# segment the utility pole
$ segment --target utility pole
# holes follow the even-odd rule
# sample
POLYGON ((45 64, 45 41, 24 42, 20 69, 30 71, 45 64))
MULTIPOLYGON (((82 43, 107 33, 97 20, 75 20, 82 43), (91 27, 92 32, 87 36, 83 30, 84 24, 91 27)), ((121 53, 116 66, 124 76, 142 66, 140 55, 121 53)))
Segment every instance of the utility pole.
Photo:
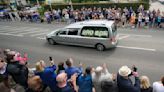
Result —
POLYGON ((15 6, 17 9, 17 0, 15 0, 15 6))
POLYGON ((40 6, 40 4, 38 0, 35 1, 37 1, 37 5, 40 6))
POLYGON ((73 10, 72 0, 70 0, 69 3, 71 6, 71 10, 73 10))
POLYGON ((49 5, 52 12, 52 2, 53 1, 49 0, 49 5))

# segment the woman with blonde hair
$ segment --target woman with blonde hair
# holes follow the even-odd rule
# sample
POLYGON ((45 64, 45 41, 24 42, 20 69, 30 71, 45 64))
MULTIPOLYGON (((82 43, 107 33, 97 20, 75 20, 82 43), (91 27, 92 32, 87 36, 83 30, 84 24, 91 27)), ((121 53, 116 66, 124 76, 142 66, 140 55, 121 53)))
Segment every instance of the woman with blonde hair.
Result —
POLYGON ((40 61, 36 63, 36 70, 35 74, 39 76, 40 76, 41 79, 43 84, 47 86, 51 89, 52 92, 56 92, 56 75, 55 71, 56 69, 56 65, 54 65, 54 63, 50 65, 52 66, 46 66, 45 62, 42 60, 40 60, 40 61))
POLYGON ((150 86, 150 82, 148 77, 146 76, 141 76, 140 79, 141 92, 152 92, 152 87, 150 86))

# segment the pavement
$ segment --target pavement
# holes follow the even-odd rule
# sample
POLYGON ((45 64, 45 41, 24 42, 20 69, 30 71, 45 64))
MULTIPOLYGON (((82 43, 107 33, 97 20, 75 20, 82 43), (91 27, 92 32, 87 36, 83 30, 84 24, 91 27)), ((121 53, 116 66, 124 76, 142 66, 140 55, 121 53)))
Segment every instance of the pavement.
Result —
POLYGON ((89 48, 76 46, 58 45, 49 45, 45 39, 45 35, 50 32, 58 28, 61 28, 67 25, 62 23, 50 24, 38 24, 34 23, 16 22, 0 22, 0 48, 2 49, 9 48, 13 50, 16 50, 22 53, 26 52, 29 56, 29 62, 28 60, 29 66, 31 68, 35 66, 35 62, 42 59, 49 63, 48 61, 48 57, 51 56, 54 58, 56 64, 61 61, 65 61, 67 58, 72 57, 74 60, 75 65, 77 65, 81 62, 82 63, 84 68, 90 65, 95 67, 96 66, 101 65, 104 63, 106 63, 110 73, 117 73, 119 68, 123 65, 127 65, 130 67, 135 64, 138 68, 138 72, 142 75, 146 75, 150 77, 151 81, 151 82, 159 80, 162 75, 163 77, 164 64, 163 60, 164 60, 164 43, 163 39, 164 39, 163 33, 164 35, 164 30, 162 29, 150 28, 152 29, 146 29, 140 28, 142 29, 120 28, 118 29, 119 39, 119 43, 116 49, 110 49, 103 52, 96 51, 94 48, 89 48))

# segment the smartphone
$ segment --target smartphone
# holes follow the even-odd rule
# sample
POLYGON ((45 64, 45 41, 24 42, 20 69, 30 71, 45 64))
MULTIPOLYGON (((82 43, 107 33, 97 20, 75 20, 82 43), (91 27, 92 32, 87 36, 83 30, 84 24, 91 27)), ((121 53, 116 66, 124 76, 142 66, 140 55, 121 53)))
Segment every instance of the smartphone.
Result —
POLYGON ((134 72, 137 72, 137 68, 134 64, 132 68, 134 72))
POLYGON ((49 57, 49 61, 52 61, 52 57, 50 55, 49 57))

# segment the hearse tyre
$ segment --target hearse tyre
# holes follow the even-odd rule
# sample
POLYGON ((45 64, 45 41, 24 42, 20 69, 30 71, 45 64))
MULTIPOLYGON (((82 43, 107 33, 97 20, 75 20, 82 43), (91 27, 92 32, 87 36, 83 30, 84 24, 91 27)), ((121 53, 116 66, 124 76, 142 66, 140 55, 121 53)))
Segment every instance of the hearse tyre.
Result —
POLYGON ((99 43, 95 45, 96 49, 99 51, 104 51, 105 50, 105 46, 102 44, 99 43))
POLYGON ((48 41, 48 43, 52 45, 56 44, 56 43, 53 39, 49 38, 48 41))

